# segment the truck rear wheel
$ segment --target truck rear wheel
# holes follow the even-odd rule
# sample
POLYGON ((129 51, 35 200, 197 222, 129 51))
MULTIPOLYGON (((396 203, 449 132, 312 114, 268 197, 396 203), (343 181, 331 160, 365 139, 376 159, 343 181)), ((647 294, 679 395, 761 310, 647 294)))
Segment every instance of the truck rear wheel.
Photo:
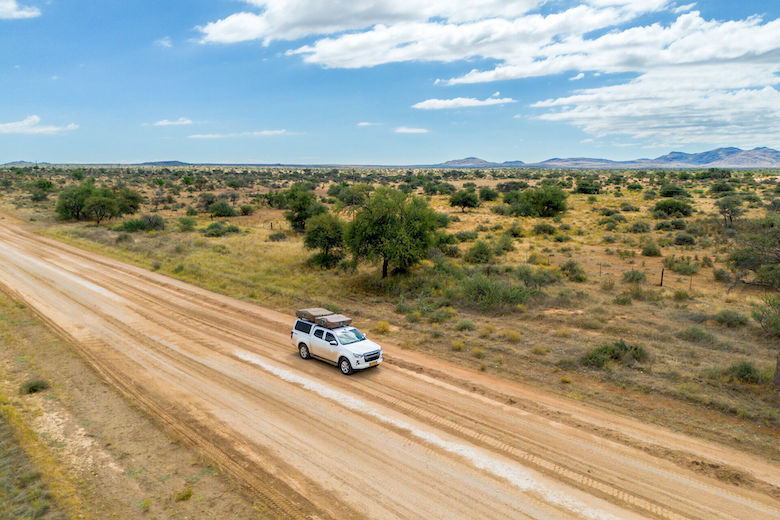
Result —
POLYGON ((347 358, 343 357, 339 359, 339 367, 343 375, 350 375, 354 372, 353 371, 351 364, 347 358))
POLYGON ((310 359, 311 356, 308 348, 306 344, 304 343, 300 343, 299 346, 299 354, 302 359, 310 359))

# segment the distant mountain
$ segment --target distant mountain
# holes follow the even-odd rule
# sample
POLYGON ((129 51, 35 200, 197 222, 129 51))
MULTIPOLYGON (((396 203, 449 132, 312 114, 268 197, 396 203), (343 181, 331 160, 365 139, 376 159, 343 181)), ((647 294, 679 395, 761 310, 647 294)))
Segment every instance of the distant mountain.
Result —
POLYGON ((476 157, 467 157, 467 158, 456 160, 451 160, 434 166, 444 168, 448 167, 455 168, 467 168, 490 167, 495 166, 495 164, 476 157))
POLYGON ((156 161, 154 162, 150 162, 140 163, 139 166, 152 166, 173 167, 189 166, 192 164, 179 161, 156 161))
POLYGON ((672 152, 654 159, 645 158, 627 161, 614 161, 609 159, 580 157, 572 158, 554 158, 538 163, 527 164, 520 161, 508 161, 501 163, 494 163, 473 157, 437 164, 432 167, 469 168, 532 167, 559 168, 605 169, 610 168, 701 168, 705 167, 738 168, 780 168, 780 151, 765 147, 761 147, 750 150, 744 150, 732 147, 726 147, 699 153, 672 152))

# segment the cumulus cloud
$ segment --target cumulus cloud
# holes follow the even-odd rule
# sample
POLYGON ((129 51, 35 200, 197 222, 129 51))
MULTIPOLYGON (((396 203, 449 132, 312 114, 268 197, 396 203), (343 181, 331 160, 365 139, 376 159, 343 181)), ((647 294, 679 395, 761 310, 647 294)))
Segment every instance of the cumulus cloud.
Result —
POLYGON ((16 0, 0 0, 0 19, 18 19, 38 17, 41 13, 39 9, 35 7, 30 7, 20 6, 16 0))
POLYGON ((173 47, 173 43, 172 39, 168 36, 159 39, 155 41, 155 44, 160 47, 167 48, 171 48, 173 47))
POLYGON ((169 120, 165 119, 155 122, 153 126, 181 126, 190 125, 194 122, 188 118, 181 117, 176 120, 169 120))
POLYGON ((458 97, 451 99, 429 99, 412 105, 413 108, 427 110, 450 109, 469 107, 476 107, 512 103, 517 101, 510 98, 502 98, 492 97, 482 100, 475 98, 470 98, 458 97))
MULTIPOLYGON (((754 16, 737 20, 706 20, 692 3, 682 4, 669 0, 582 0, 578 2, 548 2, 544 0, 432 0, 422 4, 411 0, 323 1, 313 0, 244 0, 245 10, 200 27, 203 43, 226 43, 255 40, 265 43, 307 39, 304 43, 291 43, 285 54, 322 67, 352 69, 407 62, 490 63, 437 81, 440 85, 456 85, 518 80, 567 74, 573 82, 588 75, 606 85, 534 103, 539 118, 573 124, 594 135, 621 134, 647 139, 705 140, 709 133, 711 142, 739 138, 756 142, 771 137, 766 128, 780 127, 776 104, 780 71, 780 21, 754 16), (627 74, 631 78, 615 86, 611 74, 627 74)), ((500 101, 460 98, 427 100, 413 106, 420 109, 451 108, 495 104, 500 101)))
POLYGON ((403 126, 397 127, 394 131, 395 133, 406 134, 422 134, 429 133, 429 130, 424 128, 416 128, 410 127, 403 126))
POLYGON ((261 137, 281 135, 288 134, 287 130, 283 129, 277 130, 270 130, 252 131, 233 133, 196 134, 187 136, 192 139, 221 139, 245 137, 261 137))
POLYGON ((39 116, 35 115, 31 115, 23 120, 15 122, 5 123, 0 124, 0 134, 51 135, 75 130, 80 127, 75 124, 69 124, 65 126, 40 125, 41 120, 39 116))

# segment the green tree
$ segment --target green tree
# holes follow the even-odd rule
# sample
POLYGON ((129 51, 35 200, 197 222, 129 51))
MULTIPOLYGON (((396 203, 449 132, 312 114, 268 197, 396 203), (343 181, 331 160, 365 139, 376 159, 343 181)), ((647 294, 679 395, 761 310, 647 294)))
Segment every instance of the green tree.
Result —
POLYGON ((735 238, 735 247, 729 255, 729 262, 735 271, 752 271, 759 282, 775 288, 780 288, 780 215, 770 215, 762 219, 745 221, 740 225, 735 238))
POLYGON ((344 256, 342 250, 344 243, 344 225, 338 217, 330 213, 323 213, 310 218, 306 221, 304 241, 304 246, 309 249, 318 249, 321 251, 313 258, 314 262, 325 267, 331 267, 344 256))
POLYGON ((724 224, 733 225, 734 218, 740 216, 745 212, 742 208, 743 200, 740 196, 727 196, 718 200, 716 204, 719 212, 724 217, 724 224))
POLYGON ((83 213, 94 218, 98 226, 100 225, 101 221, 117 213, 118 209, 118 204, 115 196, 108 196, 105 194, 100 194, 98 195, 93 195, 86 199, 83 209, 83 213))
POLYGON ((84 207, 87 199, 95 193, 96 189, 93 181, 89 180, 80 185, 67 187, 60 193, 56 207, 56 211, 59 218, 64 220, 71 219, 79 220, 85 216, 84 207))
POLYGON ((208 212, 210 213, 212 217, 232 217, 236 216, 236 212, 230 205, 227 201, 223 200, 218 200, 210 205, 208 208, 208 212))
POLYGON ((114 216, 119 216, 137 213, 139 211, 143 198, 141 194, 136 191, 129 188, 121 188, 117 194, 117 209, 118 213, 114 216))
POLYGON ((400 271, 406 271, 423 258, 431 245, 438 220, 436 213, 428 206, 425 200, 418 197, 409 196, 401 191, 385 187, 380 187, 357 214, 347 230, 346 241, 356 260, 365 259, 371 261, 378 260, 382 262, 382 278, 387 277, 389 265, 393 265, 400 271))
POLYGON ((294 183, 286 193, 287 204, 289 209, 285 212, 285 216, 290 223, 293 229, 298 232, 304 232, 306 221, 312 217, 326 212, 327 208, 317 200, 316 196, 310 184, 298 183, 294 183))
POLYGON ((477 193, 473 190, 460 190, 451 195, 450 200, 450 205, 454 207, 460 207, 464 213, 466 208, 475 208, 479 206, 480 202, 477 193))
POLYGON ((498 191, 491 188, 487 186, 482 186, 479 190, 479 196, 481 201, 486 202, 493 201, 497 199, 499 195, 498 191))

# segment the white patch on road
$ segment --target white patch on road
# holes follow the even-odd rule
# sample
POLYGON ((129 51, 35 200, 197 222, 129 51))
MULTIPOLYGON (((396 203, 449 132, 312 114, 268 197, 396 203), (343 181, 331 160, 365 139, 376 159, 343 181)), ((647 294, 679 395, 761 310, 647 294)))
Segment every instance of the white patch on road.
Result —
POLYGON ((619 520, 614 515, 594 509, 583 503, 548 487, 537 481, 527 472, 516 466, 496 459, 470 446, 446 440, 433 433, 422 430, 406 422, 386 416, 371 407, 365 402, 335 389, 311 380, 267 362, 258 356, 242 351, 236 351, 235 355, 241 360, 251 363, 288 382, 300 385, 304 388, 354 411, 366 414, 394 427, 405 430, 422 440, 440 448, 469 460, 474 466, 507 480, 522 490, 536 492, 546 500, 592 520, 619 520))

